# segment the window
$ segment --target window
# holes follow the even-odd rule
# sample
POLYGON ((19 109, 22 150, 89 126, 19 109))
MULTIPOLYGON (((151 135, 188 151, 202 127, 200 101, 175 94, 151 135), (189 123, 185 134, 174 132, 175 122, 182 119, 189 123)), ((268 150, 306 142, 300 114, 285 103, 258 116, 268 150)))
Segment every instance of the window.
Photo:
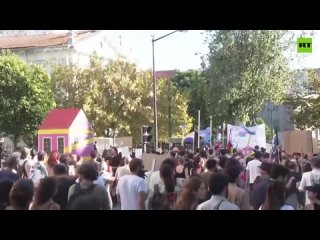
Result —
POLYGON ((44 151, 49 155, 51 152, 51 138, 44 138, 43 141, 44 151))
POLYGON ((58 150, 60 154, 63 154, 64 152, 64 138, 63 137, 59 137, 58 140, 58 150))

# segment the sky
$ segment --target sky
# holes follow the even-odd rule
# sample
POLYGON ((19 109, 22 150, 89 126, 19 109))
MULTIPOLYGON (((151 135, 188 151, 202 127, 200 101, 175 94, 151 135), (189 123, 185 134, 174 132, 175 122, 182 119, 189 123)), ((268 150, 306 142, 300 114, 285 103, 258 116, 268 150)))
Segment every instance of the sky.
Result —
MULTIPOLYGON (((204 44, 205 36, 204 31, 196 30, 190 30, 186 32, 177 32, 169 36, 155 42, 155 70, 169 70, 178 69, 184 71, 190 69, 200 69, 201 59, 201 54, 206 54, 208 51, 208 47, 204 44), (200 53, 200 55, 195 55, 196 53, 200 53)), ((137 60, 139 66, 144 69, 152 69, 152 34, 156 38, 160 37, 175 30, 113 30, 107 32, 112 32, 113 37, 116 38, 121 36, 121 41, 122 45, 127 47, 132 48, 132 53, 137 60)))
MULTIPOLYGON (((190 69, 201 69, 201 55, 204 55, 208 53, 208 46, 204 42, 206 35, 205 31, 201 30, 190 30, 186 32, 178 32, 171 35, 156 42, 155 43, 155 69, 159 71, 162 70, 170 70, 177 69, 183 71, 190 69), (201 53, 197 55, 196 53, 201 53)), ((138 65, 143 69, 152 69, 152 45, 151 40, 153 35, 157 38, 173 31, 174 30, 110 30, 108 31, 115 39, 118 38, 120 40, 119 36, 121 36, 121 44, 132 49, 132 53, 135 57, 138 65)), ((294 69, 301 68, 320 68, 320 31, 313 31, 313 52, 310 54, 305 54, 297 53, 295 44, 293 41, 291 50, 289 51, 294 60, 290 62, 290 67, 294 69)), ((301 29, 293 31, 295 38, 301 35, 301 29)), ((303 33, 305 37, 310 36, 310 30, 303 33)))

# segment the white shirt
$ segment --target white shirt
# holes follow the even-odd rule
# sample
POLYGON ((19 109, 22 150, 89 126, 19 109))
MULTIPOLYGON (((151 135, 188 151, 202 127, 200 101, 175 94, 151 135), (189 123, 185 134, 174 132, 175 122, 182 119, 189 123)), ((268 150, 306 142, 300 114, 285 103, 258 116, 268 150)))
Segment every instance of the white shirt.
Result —
POLYGON ((31 169, 36 162, 29 157, 25 158, 27 159, 23 159, 19 160, 19 166, 21 166, 22 167, 25 161, 27 161, 24 167, 25 167, 26 172, 28 176, 29 179, 31 175, 30 172, 31 169))
POLYGON ((131 173, 129 167, 129 165, 124 165, 126 166, 118 167, 115 174, 115 179, 117 180, 121 179, 119 178, 126 175, 130 175, 131 173))
POLYGON ((135 175, 127 175, 120 178, 116 189, 116 193, 120 195, 121 206, 121 210, 139 210, 138 195, 141 191, 147 193, 147 188, 144 179, 139 177, 135 175))
POLYGON ((307 172, 303 173, 301 181, 299 186, 299 190, 304 191, 307 186, 311 186, 316 183, 320 183, 320 170, 316 169, 315 169, 310 172, 307 172), (313 182, 312 180, 313 177, 313 182))
POLYGON ((216 195, 213 195, 209 200, 204 202, 197 207, 197 210, 240 210, 240 208, 234 204, 230 202, 224 197, 216 195))
MULTIPOLYGON (((284 205, 279 209, 282 210, 294 210, 294 208, 292 206, 288 205, 284 205)), ((260 206, 259 210, 262 210, 262 206, 260 206)))
POLYGON ((250 161, 249 161, 247 165, 246 169, 249 173, 249 183, 252 184, 253 184, 256 178, 262 174, 260 174, 260 170, 259 166, 261 165, 261 161, 257 160, 258 159, 254 159, 250 161))

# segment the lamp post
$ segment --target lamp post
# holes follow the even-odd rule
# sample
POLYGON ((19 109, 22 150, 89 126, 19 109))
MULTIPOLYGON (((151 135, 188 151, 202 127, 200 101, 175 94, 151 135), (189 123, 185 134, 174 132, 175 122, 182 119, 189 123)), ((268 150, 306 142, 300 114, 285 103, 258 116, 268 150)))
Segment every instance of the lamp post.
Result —
POLYGON ((157 151, 158 147, 158 133, 157 114, 157 101, 156 90, 156 86, 155 67, 155 61, 154 44, 155 42, 164 38, 177 32, 182 32, 182 30, 176 30, 160 37, 155 39, 153 35, 152 38, 152 50, 153 68, 153 102, 154 120, 154 140, 155 138, 154 146, 154 150, 157 151))
POLYGON ((212 127, 212 116, 210 116, 210 149, 212 146, 212 130, 213 132, 212 127))

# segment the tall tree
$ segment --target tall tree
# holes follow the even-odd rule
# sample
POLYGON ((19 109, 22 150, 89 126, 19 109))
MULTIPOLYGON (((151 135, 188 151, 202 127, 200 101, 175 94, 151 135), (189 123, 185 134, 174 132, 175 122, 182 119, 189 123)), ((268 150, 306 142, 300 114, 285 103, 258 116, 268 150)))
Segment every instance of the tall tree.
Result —
POLYGON ((301 129, 314 128, 312 127, 320 128, 320 74, 318 70, 310 69, 312 70, 308 70, 300 71, 296 74, 297 78, 307 79, 303 82, 299 82, 299 80, 293 85, 289 94, 288 95, 285 103, 292 109, 292 115, 291 119, 297 128, 301 129))
POLYGON ((19 137, 27 135, 35 135, 38 128, 49 110, 55 107, 55 104, 52 92, 50 86, 50 79, 45 70, 42 66, 32 64, 30 65, 8 52, 3 52, 0 56, 0 129, 8 134, 13 135, 15 146, 19 137))
POLYGON ((223 122, 234 123, 241 122, 245 123, 262 109, 263 104, 267 100, 277 103, 281 102, 286 92, 286 86, 292 77, 288 67, 288 62, 284 55, 289 45, 288 31, 250 30, 221 30, 217 31, 209 31, 207 41, 209 48, 209 53, 203 59, 203 66, 208 85, 207 89, 208 111, 213 114, 213 119, 215 126, 223 122))
POLYGON ((203 73, 195 70, 191 70, 183 72, 177 71, 176 76, 172 79, 173 85, 181 91, 181 93, 185 95, 187 99, 192 99, 192 101, 189 101, 188 108, 188 115, 193 118, 193 126, 195 126, 199 123, 197 122, 198 116, 198 110, 202 111, 201 112, 201 128, 207 127, 209 124, 209 119, 210 117, 207 110, 208 110, 207 101, 208 103, 206 92, 206 80, 203 73))
MULTIPOLYGON (((152 125, 153 116, 152 105, 152 79, 150 71, 138 71, 136 65, 122 60, 110 60, 106 63, 96 56, 92 56, 90 66, 85 69, 79 69, 73 66, 57 66, 52 74, 52 84, 57 102, 63 107, 74 107, 83 108, 98 136, 101 136, 107 128, 117 129, 121 135, 132 135, 135 143, 140 143, 140 130, 142 125, 152 125)), ((174 95, 171 103, 177 107, 173 110, 174 134, 180 136, 182 131, 178 126, 187 123, 187 131, 191 128, 190 123, 190 119, 187 112, 187 98, 174 89, 174 95)), ((168 99, 167 92, 167 83, 163 80, 158 80, 158 103, 159 137, 160 140, 167 140, 167 134, 163 134, 168 131, 167 124, 168 119, 167 114, 168 99)))

